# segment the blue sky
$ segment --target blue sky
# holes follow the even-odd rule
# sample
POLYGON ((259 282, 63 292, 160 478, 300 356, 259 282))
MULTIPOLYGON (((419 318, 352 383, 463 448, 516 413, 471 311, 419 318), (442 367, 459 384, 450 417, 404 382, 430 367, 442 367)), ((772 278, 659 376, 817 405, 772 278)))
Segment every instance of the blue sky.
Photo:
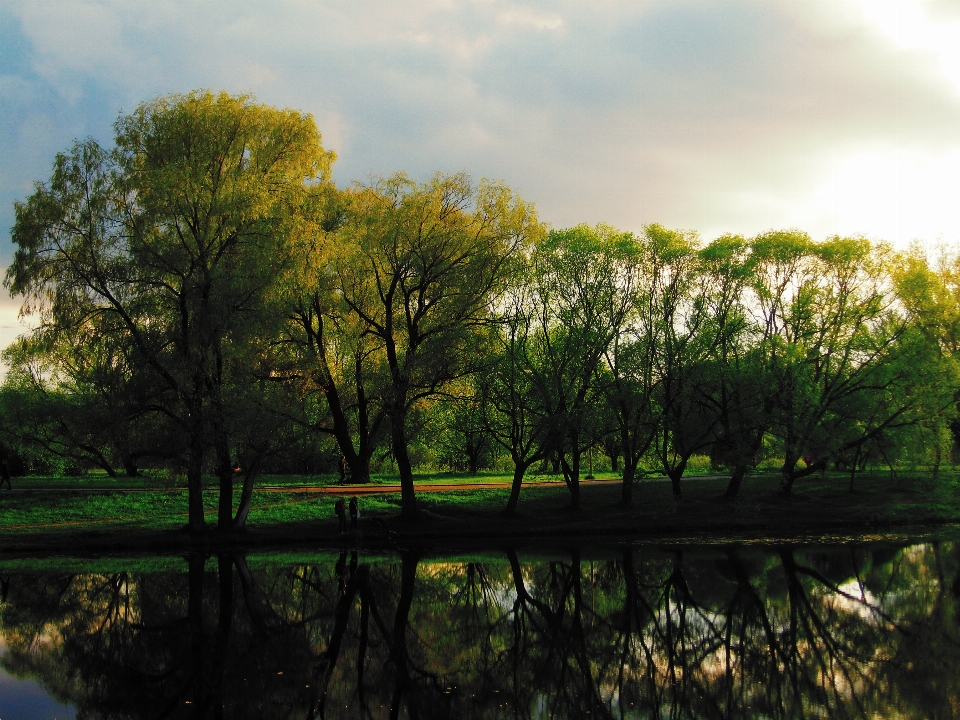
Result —
MULTIPOLYGON (((341 185, 402 169, 422 178, 439 169, 501 179, 537 205, 541 217, 555 226, 603 222, 634 231, 651 222, 699 231, 706 240, 728 231, 751 235, 770 228, 799 227, 817 237, 859 233, 900 244, 960 240, 960 49, 960 0, 560 0, 550 3, 507 0, 419 0, 365 2, 356 0, 157 0, 147 3, 118 0, 0 0, 0 227, 5 234, 13 221, 13 203, 49 174, 54 154, 87 135, 109 144, 116 115, 156 95, 200 88, 254 93, 261 101, 314 113, 326 146, 339 153, 333 176, 341 185)), ((11 300, 3 300, 0 334, 13 332, 11 300)), ((0 241, 0 261, 8 265, 13 246, 0 241)))

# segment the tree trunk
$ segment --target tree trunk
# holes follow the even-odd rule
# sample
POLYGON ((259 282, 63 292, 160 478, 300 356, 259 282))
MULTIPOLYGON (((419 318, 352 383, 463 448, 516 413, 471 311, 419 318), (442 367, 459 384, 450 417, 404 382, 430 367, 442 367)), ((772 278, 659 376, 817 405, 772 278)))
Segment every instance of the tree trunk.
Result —
POLYGON ((792 473, 784 472, 781 481, 779 489, 779 493, 783 495, 790 495, 792 492, 792 487, 795 479, 792 473))
POLYGON ((334 426, 336 430, 340 426, 340 431, 334 433, 334 436, 350 470, 351 478, 351 484, 365 484, 370 482, 370 465, 375 446, 369 439, 368 435, 361 427, 359 446, 355 451, 349 430, 335 422, 334 426))
POLYGON ((636 472, 637 461, 624 455, 623 476, 621 490, 621 503, 624 507, 628 507, 632 506, 633 489, 636 472))
MULTIPOLYGON (((348 454, 348 461, 353 457, 356 463, 351 465, 352 480, 356 484, 366 484, 370 482, 370 465, 373 454, 376 449, 376 444, 375 440, 385 419, 385 413, 383 408, 378 409, 371 420, 370 413, 370 407, 371 403, 365 391, 363 380, 362 356, 358 354, 355 359, 355 367, 354 372, 357 397, 357 421, 358 449, 356 454, 348 454)), ((345 436, 352 450, 349 431, 345 436)), ((343 426, 348 427, 344 418, 343 426)))
POLYGON ((795 480, 795 471, 797 459, 792 460, 788 457, 781 468, 782 477, 779 489, 779 493, 783 495, 790 495, 792 491, 792 487, 795 480))
POLYGON ((414 480, 407 445, 407 441, 404 430, 404 424, 401 418, 391 417, 391 428, 393 452, 400 478, 401 490, 401 517, 405 519, 415 519, 419 515, 414 487, 414 480))
POLYGON ((747 467, 741 464, 738 464, 733 467, 724 497, 728 499, 732 499, 738 496, 741 485, 746 473, 747 467))
POLYGON ((482 451, 482 444, 468 442, 466 446, 466 450, 468 458, 469 473, 472 475, 477 475, 479 470, 479 462, 482 451))
POLYGON ((572 453, 571 484, 571 509, 578 511, 581 509, 580 502, 580 454, 579 449, 575 447, 572 453))
POLYGON ((580 461, 580 454, 576 446, 577 437, 573 436, 574 449, 571 455, 571 463, 567 462, 565 456, 560 452, 561 465, 571 498, 571 510, 578 511, 581 509, 580 504, 580 487, 579 483, 580 461))
POLYGON ((370 466, 373 453, 375 448, 373 444, 367 442, 361 437, 358 450, 354 451, 352 445, 346 445, 340 444, 341 450, 350 470, 350 476, 351 484, 366 484, 370 482, 370 466))
POLYGON ((219 428, 214 432, 218 433, 216 439, 217 471, 219 488, 217 529, 221 532, 227 532, 233 528, 233 490, 234 470, 230 455, 228 442, 226 437, 219 428))
POLYGON ((414 592, 419 556, 411 551, 402 552, 401 569, 401 589, 391 635, 390 657, 397 673, 391 705, 390 718, 399 717, 401 704, 404 695, 408 695, 408 715, 413 718, 419 716, 411 698, 412 682, 409 671, 406 635, 414 592))
POLYGON ((672 490, 674 498, 678 501, 682 500, 681 479, 684 473, 688 461, 688 457, 683 457, 679 463, 668 470, 667 474, 671 481, 672 490))
POLYGON ((826 458, 813 462, 802 470, 798 470, 796 466, 798 458, 791 461, 788 457, 781 469, 783 476, 781 483, 779 493, 785 495, 790 495, 792 491, 792 487, 796 479, 810 475, 819 472, 825 471, 827 463, 826 458))
MULTIPOLYGON (((639 461, 638 454, 634 454, 629 430, 621 423, 620 434, 621 451, 623 455, 624 464, 623 469, 623 479, 621 489, 621 503, 624 507, 628 507, 632 506, 633 486, 636 472, 636 468, 639 461)), ((617 454, 615 451, 611 456, 614 466, 617 454)))
MULTIPOLYGON (((324 343, 324 318, 316 297, 313 302, 318 327, 314 329, 308 321, 303 326, 312 340, 313 347, 320 370, 320 385, 333 421, 333 434, 351 472, 351 484, 364 484, 370 481, 369 471, 370 459, 374 451, 370 438, 368 401, 364 392, 362 366, 362 354, 355 355, 354 378, 357 395, 357 426, 359 437, 359 450, 355 450, 347 416, 342 404, 337 386, 332 377, 326 356, 326 347, 324 343)), ((382 413, 375 422, 374 432, 382 419, 382 413)))
POLYGON ((515 468, 511 488, 511 492, 506 506, 504 510, 504 514, 510 514, 514 512, 518 503, 520 494, 522 481, 526 470, 533 461, 520 461, 515 459, 515 468))
POLYGON ((861 452, 861 448, 858 446, 854 455, 854 459, 851 464, 850 473, 849 492, 854 493, 854 488, 855 476, 858 468, 861 452))
POLYGON ((681 485, 682 471, 678 472, 675 470, 671 470, 668 474, 671 481, 672 491, 675 500, 682 500, 682 492, 681 485))
POLYGON ((129 454, 124 454, 121 459, 125 473, 127 477, 139 477, 139 470, 135 458, 129 454))
POLYGON ((236 515, 233 520, 233 529, 238 530, 243 529, 251 507, 252 491, 258 470, 259 459, 257 459, 245 470, 244 481, 239 504, 236 515))
POLYGON ((188 528, 190 533, 195 535, 203 533, 205 529, 205 524, 203 506, 203 485, 202 470, 203 452, 202 439, 197 431, 191 439, 188 458, 187 471, 188 495, 188 528))
POLYGON ((109 477, 116 478, 117 474, 111 464, 99 449, 91 445, 85 444, 80 444, 78 447, 92 456, 94 463, 97 465, 107 473, 109 477))
POLYGON ((363 453, 358 458, 360 476, 355 481, 356 483, 361 484, 369 483, 371 478, 370 469, 373 451, 373 447, 371 446, 363 453))

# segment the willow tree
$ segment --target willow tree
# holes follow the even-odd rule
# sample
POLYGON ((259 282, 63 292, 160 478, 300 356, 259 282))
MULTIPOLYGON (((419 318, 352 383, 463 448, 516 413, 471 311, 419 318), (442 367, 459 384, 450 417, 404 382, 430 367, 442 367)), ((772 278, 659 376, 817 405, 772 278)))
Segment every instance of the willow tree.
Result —
POLYGON ((732 498, 737 495, 746 473, 755 466, 759 460, 774 398, 766 389, 765 366, 759 347, 765 346, 763 328, 751 321, 746 304, 755 269, 749 242, 740 236, 725 235, 712 242, 700 252, 703 269, 704 302, 707 308, 707 335, 713 338, 708 358, 715 380, 710 398, 715 413, 716 425, 710 458, 726 467, 731 473, 725 497, 732 498))
POLYGON ((354 231, 358 219, 354 212, 353 191, 331 188, 324 199, 315 251, 304 258, 295 293, 291 296, 282 341, 276 348, 280 361, 275 366, 285 368, 284 374, 293 390, 308 406, 297 415, 296 422, 335 439, 346 467, 354 483, 369 483, 371 461, 375 452, 384 444, 389 427, 385 401, 390 382, 384 344, 363 317, 353 311, 342 289, 337 270, 343 260, 340 256, 350 244, 344 239, 354 231))
POLYGON ((538 244, 532 256, 528 313, 534 318, 532 336, 526 343, 530 356, 528 372, 551 430, 548 449, 558 457, 571 498, 571 509, 580 510, 580 461, 582 453, 596 442, 600 386, 597 376, 604 355, 627 321, 634 307, 638 281, 636 267, 638 263, 637 242, 633 235, 604 225, 593 227, 582 225, 570 229, 551 231, 545 241, 538 244))
POLYGON ((643 305, 638 322, 654 347, 649 355, 653 365, 652 397, 659 419, 653 450, 663 472, 670 478, 674 497, 678 500, 682 498, 681 480, 691 457, 707 448, 715 439, 718 420, 715 406, 710 402, 717 383, 716 365, 710 359, 717 340, 717 326, 711 322, 711 308, 707 299, 711 284, 706 280, 704 248, 695 233, 676 231, 653 225, 646 230, 650 295, 643 305))
MULTIPOLYGON (((900 364, 909 379, 911 392, 922 417, 918 419, 911 431, 924 446, 932 443, 935 476, 951 434, 954 446, 960 434, 957 399, 960 338, 960 257, 943 247, 931 257, 918 245, 897 257, 891 272, 899 300, 909 320, 909 326, 900 344, 912 350, 900 364)), ((907 445, 903 438, 897 438, 899 447, 907 445)))
POLYGON ((233 519, 232 419, 227 390, 251 382, 259 346, 274 336, 286 276, 300 252, 299 240, 312 232, 309 198, 325 183, 334 155, 324 150, 312 116, 257 104, 251 97, 199 92, 155 98, 115 123, 115 147, 106 149, 91 138, 56 156, 52 177, 17 207, 12 239, 18 248, 5 280, 9 290, 24 297, 24 311, 39 314, 40 332, 57 333, 85 324, 114 327, 162 383, 166 393, 156 408, 180 435, 189 491, 189 529, 195 533, 203 530, 202 477, 205 455, 212 454, 219 483, 218 528, 226 529, 245 520, 252 480, 246 482, 237 516, 233 519))
POLYGON ((607 370, 604 387, 623 455, 622 503, 629 506, 640 460, 649 452, 657 456, 663 469, 671 478, 675 494, 680 495, 680 481, 690 455, 704 444, 713 428, 693 417, 695 441, 687 441, 692 432, 682 433, 684 425, 690 425, 693 403, 682 401, 699 398, 703 353, 700 349, 702 329, 706 322, 706 305, 693 301, 693 294, 701 280, 698 240, 694 235, 650 224, 642 235, 631 239, 619 263, 629 282, 620 281, 615 284, 623 292, 631 287, 626 316, 613 329, 611 341, 604 352, 607 370))
POLYGON ((376 362, 382 357, 387 377, 382 403, 389 423, 392 452, 400 473, 403 517, 417 515, 411 463, 408 452, 410 415, 424 400, 443 391, 452 382, 476 372, 482 359, 484 338, 491 321, 491 310, 512 278, 514 253, 541 232, 534 209, 503 186, 485 181, 475 186, 466 175, 437 175, 422 185, 401 174, 353 190, 346 211, 346 220, 337 232, 330 262, 335 281, 334 298, 362 329, 361 334, 376 341, 376 362))
POLYGON ((802 232, 771 232, 757 237, 750 243, 755 264, 753 308, 762 329, 768 391, 773 398, 770 431, 784 445, 781 491, 790 494, 795 480, 826 468, 829 462, 896 425, 915 403, 909 366, 902 358, 915 354, 916 347, 903 336, 909 325, 898 300, 890 273, 893 258, 887 245, 872 246, 866 239, 835 237, 817 244, 802 232))
POLYGON ((513 513, 518 505, 523 478, 528 468, 534 463, 545 458, 552 448, 550 441, 556 429, 554 420, 549 413, 549 405, 543 395, 534 348, 537 342, 539 324, 534 286, 522 278, 532 276, 533 266, 528 255, 522 258, 522 271, 497 309, 497 332, 492 334, 488 365, 479 375, 476 385, 481 419, 484 429, 499 447, 508 453, 514 466, 510 495, 504 513, 513 513))

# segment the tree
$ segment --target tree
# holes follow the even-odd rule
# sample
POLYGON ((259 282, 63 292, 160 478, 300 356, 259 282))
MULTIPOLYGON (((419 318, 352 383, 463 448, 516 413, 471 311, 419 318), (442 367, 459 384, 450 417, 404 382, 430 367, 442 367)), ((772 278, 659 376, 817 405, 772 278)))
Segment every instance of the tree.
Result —
POLYGON ((735 497, 747 471, 756 465, 769 422, 770 409, 775 398, 768 392, 763 357, 757 348, 764 345, 764 328, 748 320, 747 291, 753 281, 755 269, 749 243, 743 237, 728 235, 717 239, 702 250, 704 298, 707 307, 708 325, 707 334, 713 338, 709 360, 714 378, 712 402, 716 419, 715 438, 711 448, 711 458, 725 466, 731 474, 725 497, 735 497))
POLYGON ((331 258, 336 297, 355 318, 362 336, 381 344, 388 377, 383 402, 390 429, 392 451, 398 467, 402 491, 402 516, 409 518, 418 515, 409 450, 411 413, 422 401, 441 392, 449 383, 474 373, 481 365, 485 330, 491 322, 491 310, 507 286, 513 270, 512 258, 519 249, 542 233, 533 208, 500 184, 483 182, 475 186, 466 175, 437 175, 422 185, 401 174, 355 190, 348 201, 347 221, 336 233, 337 250, 331 258))
POLYGON ((535 248, 532 257, 531 290, 527 299, 533 323, 532 339, 524 341, 530 358, 530 372, 534 391, 541 400, 543 413, 552 427, 549 452, 558 454, 566 483, 571 494, 571 509, 579 510, 580 457, 583 451, 594 444, 598 434, 600 413, 596 410, 600 389, 597 377, 599 366, 612 341, 619 333, 634 306, 637 277, 635 270, 637 255, 634 236, 604 225, 593 227, 581 225, 571 229, 551 232, 546 240, 535 248))
POLYGON ((673 494, 678 501, 681 497, 681 479, 691 456, 707 447, 714 440, 718 417, 710 399, 716 384, 715 366, 709 361, 717 339, 711 321, 703 272, 700 241, 695 234, 668 230, 654 224, 647 229, 649 265, 651 269, 650 292, 641 321, 647 341, 653 344, 649 356, 653 363, 651 388, 658 413, 654 450, 663 471, 671 480, 673 494))
MULTIPOLYGON (((549 437, 554 428, 548 409, 540 392, 543 388, 535 380, 536 371, 532 345, 535 341, 537 316, 531 296, 532 285, 524 280, 525 272, 518 277, 499 306, 497 327, 492 339, 489 363, 479 375, 477 382, 481 418, 485 429, 497 444, 509 453, 514 469, 510 494, 504 513, 511 513, 516 509, 525 472, 534 463, 546 457, 551 448, 549 437)), ((525 261, 524 270, 533 270, 525 261)))
POLYGON ((302 413, 300 422, 314 430, 326 433, 335 439, 350 475, 353 483, 369 482, 371 459, 387 436, 388 426, 385 398, 391 381, 384 344, 361 316, 352 311, 340 289, 336 258, 343 250, 342 237, 348 234, 347 223, 363 222, 351 214, 351 193, 331 190, 328 194, 319 241, 315 250, 304 261, 301 276, 290 304, 281 344, 290 350, 280 352, 282 359, 277 366, 286 368, 285 376, 318 412, 302 413))
POLYGON ((485 399, 472 384, 463 383, 461 387, 455 389, 451 397, 434 404, 427 413, 427 431, 437 459, 453 471, 465 471, 475 476, 482 469, 490 467, 496 449, 494 439, 487 430, 483 417, 485 399))
MULTIPOLYGON (((910 412, 915 427, 911 435, 933 437, 935 475, 940 463, 943 444, 940 439, 952 431, 954 448, 960 436, 960 426, 957 402, 960 391, 958 352, 960 345, 960 258, 943 247, 931 259, 920 246, 914 246, 908 252, 897 255, 891 273, 898 300, 907 318, 907 326, 899 342, 895 362, 902 376, 910 379, 906 395, 913 400, 910 412)), ((911 447, 916 452, 922 448, 911 447)))
POLYGON ((255 349, 275 337, 285 276, 302 253, 301 239, 313 235, 310 199, 326 181, 334 155, 323 150, 313 117, 256 104, 250 97, 198 92, 158 98, 117 119, 114 149, 106 150, 90 139, 57 156, 52 177, 24 203, 17 203, 13 240, 18 249, 4 281, 13 294, 24 296, 24 311, 39 313, 41 326, 52 332, 86 323, 111 328, 136 351, 167 391, 160 411, 182 437, 189 492, 189 529, 199 533, 204 527, 202 492, 205 454, 212 450, 219 487, 218 527, 224 531, 233 525, 233 467, 227 387, 253 382, 255 349))
POLYGON ((656 372, 656 356, 662 345, 658 319, 669 297, 666 266, 668 258, 662 251, 657 240, 670 234, 658 225, 649 225, 640 238, 632 238, 621 246, 624 251, 619 260, 623 272, 631 279, 628 285, 632 295, 627 316, 614 329, 611 340, 604 352, 605 370, 599 373, 598 380, 608 412, 612 415, 618 449, 623 458, 623 475, 621 503, 630 506, 639 463, 653 443, 660 425, 662 409, 656 399, 660 379, 656 372))
POLYGON ((899 419, 912 404, 910 394, 900 394, 905 403, 897 403, 878 415, 869 410, 872 400, 907 380, 903 374, 888 374, 889 364, 903 344, 899 341, 907 325, 890 281, 890 252, 886 246, 872 246, 866 239, 837 237, 815 244, 804 233, 780 232, 757 236, 751 246, 758 269, 755 275, 755 311, 764 331, 771 394, 774 398, 771 430, 784 445, 781 492, 789 494, 796 479, 824 469, 829 460, 872 438, 899 419), (856 405, 862 420, 872 419, 861 432, 844 440, 831 427, 856 405))
POLYGON ((4 430, 23 444, 36 447, 64 459, 69 466, 80 468, 98 466, 114 478, 119 465, 130 477, 137 475, 139 464, 144 457, 163 458, 170 452, 160 432, 161 428, 150 410, 161 390, 140 365, 135 350, 118 342, 115 334, 98 332, 97 328, 85 326, 57 333, 34 332, 32 336, 22 337, 4 351, 4 358, 10 368, 2 386, 4 430))

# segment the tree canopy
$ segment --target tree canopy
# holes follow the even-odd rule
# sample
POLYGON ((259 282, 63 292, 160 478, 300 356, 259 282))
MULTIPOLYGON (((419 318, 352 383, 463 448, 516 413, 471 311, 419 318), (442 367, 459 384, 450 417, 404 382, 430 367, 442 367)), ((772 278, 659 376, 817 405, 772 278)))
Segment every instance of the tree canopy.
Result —
POLYGON ((552 230, 540 222, 533 206, 500 182, 439 173, 422 182, 401 173, 346 187, 333 185, 334 153, 324 149, 312 116, 262 105, 251 97, 200 91, 150 100, 117 120, 111 148, 87 139, 56 156, 51 176, 17 206, 12 238, 17 250, 4 282, 38 325, 4 352, 10 371, 1 390, 3 444, 35 467, 134 473, 158 466, 187 477, 190 530, 204 531, 204 477, 216 477, 220 531, 244 526, 256 477, 263 471, 339 472, 344 479, 367 483, 375 466, 399 473, 404 516, 418 515, 413 473, 419 465, 512 468, 514 485, 506 510, 515 509, 525 475, 536 462, 563 475, 577 509, 582 458, 602 451, 622 473, 622 502, 630 504, 635 481, 652 471, 669 476, 678 502, 691 459, 703 455, 730 477, 727 496, 735 496, 748 471, 776 457, 786 494, 804 476, 831 467, 849 469, 851 479, 869 463, 893 465, 904 451, 926 455, 937 467, 960 433, 956 403, 960 260, 947 248, 931 259, 917 247, 903 253, 856 236, 816 241, 796 229, 702 241, 695 233, 650 225, 633 234, 603 224, 552 230))
POLYGON ((90 139, 57 156, 50 182, 38 185, 26 202, 17 204, 12 239, 18 248, 5 280, 12 294, 25 296, 25 310, 39 313, 40 327, 34 339, 56 344, 60 338, 93 333, 115 337, 135 354, 137 366, 149 368, 160 387, 150 406, 177 430, 177 453, 184 463, 190 489, 190 528, 203 529, 202 480, 205 455, 212 450, 220 485, 219 526, 231 524, 234 449, 231 445, 233 406, 227 399, 231 383, 247 383, 274 331, 285 290, 285 281, 308 248, 316 221, 312 206, 329 173, 334 156, 323 149, 313 118, 295 111, 279 110, 255 103, 251 98, 201 92, 156 99, 117 119, 114 148, 105 149, 90 139))

